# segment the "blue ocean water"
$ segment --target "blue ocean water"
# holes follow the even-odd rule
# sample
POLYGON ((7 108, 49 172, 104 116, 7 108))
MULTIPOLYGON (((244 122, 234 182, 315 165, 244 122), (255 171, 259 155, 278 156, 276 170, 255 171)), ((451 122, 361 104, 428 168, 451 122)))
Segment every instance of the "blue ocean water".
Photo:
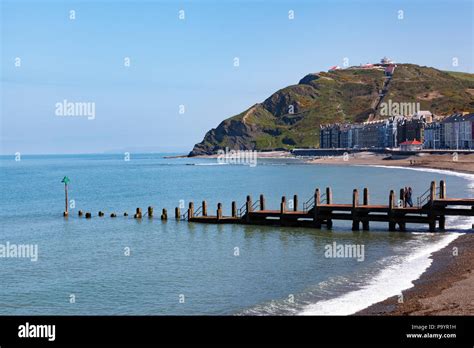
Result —
POLYGON ((228 215, 232 199, 243 205, 247 193, 255 198, 265 193, 268 207, 277 209, 282 195, 289 197, 298 194, 301 202, 309 198, 317 187, 333 187, 334 202, 349 203, 354 188, 370 187, 371 203, 387 203, 389 190, 409 186, 413 187, 415 197, 425 191, 432 180, 446 180, 450 196, 474 197, 474 177, 469 175, 390 168, 307 165, 296 159, 259 159, 256 167, 240 165, 218 165, 215 159, 163 158, 163 154, 132 154, 130 161, 124 161, 123 155, 105 155, 23 156, 19 162, 11 156, 0 157, 0 220, 0 244, 34 244, 38 246, 37 262, 24 258, 0 258, 0 314, 70 314, 97 315, 104 314, 173 315, 218 314, 319 314, 324 313, 349 314, 408 286, 429 265, 429 254, 455 238, 462 226, 470 226, 474 221, 467 219, 448 220, 449 233, 439 234, 426 233, 426 226, 409 227, 412 233, 388 233, 386 224, 372 224, 370 232, 351 232, 349 224, 335 221, 333 230, 304 228, 193 224, 173 219, 175 207, 182 203, 207 201, 211 212, 220 201, 228 215), (364 245, 364 260, 325 257, 325 246, 332 243, 364 245), (66 175, 71 179, 68 198, 76 203, 67 220, 61 216, 64 209, 64 186, 60 181, 66 175), (132 216, 136 206, 145 210, 148 205, 154 206, 156 218, 135 220, 132 216), (365 297, 348 305, 343 301, 359 291, 365 291, 365 297), (77 218, 78 209, 93 212, 93 219, 77 218), (158 218, 162 208, 167 208, 170 219, 164 222, 158 218), (96 217, 99 210, 106 212, 106 217, 96 217), (114 219, 108 217, 112 211, 119 215, 114 219), (122 216, 126 210, 130 217, 122 216))

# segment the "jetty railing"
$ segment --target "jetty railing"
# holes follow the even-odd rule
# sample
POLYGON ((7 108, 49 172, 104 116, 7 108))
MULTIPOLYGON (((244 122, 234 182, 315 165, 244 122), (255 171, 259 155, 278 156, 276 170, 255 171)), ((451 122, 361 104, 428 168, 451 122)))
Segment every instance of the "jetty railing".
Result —
POLYGON ((256 210, 260 203, 259 201, 255 201, 252 205, 251 207, 253 208, 251 209, 252 211, 256 210))
POLYGON ((189 211, 187 210, 182 214, 180 215, 180 219, 184 220, 188 220, 189 218, 189 211))
POLYGON ((314 206, 314 195, 312 195, 307 201, 303 202, 303 210, 305 213, 312 209, 314 206))
POLYGON ((237 214, 237 216, 241 218, 242 217, 246 214, 246 203, 245 203, 238 209, 237 214))
MULTIPOLYGON (((237 216, 241 218, 247 213, 247 202, 245 202, 237 211, 237 216)), ((249 210, 253 211, 257 210, 260 204, 260 201, 256 201, 251 204, 251 209, 249 210)))
MULTIPOLYGON (((430 186, 424 193, 417 197, 417 206, 420 207, 421 207, 427 203, 431 200, 431 193, 432 189, 430 186)), ((435 190, 435 196, 434 194, 435 199, 437 197, 439 198, 441 195, 441 187, 437 187, 435 190)))
POLYGON ((201 206, 194 212, 194 216, 198 217, 199 216, 204 215, 202 214, 203 210, 203 207, 201 206))
MULTIPOLYGON (((308 212, 314 207, 315 201, 314 202, 315 197, 313 194, 307 201, 303 203, 303 212, 307 213, 308 212)), ((320 201, 324 200, 326 197, 326 192, 322 193, 320 197, 320 201)))

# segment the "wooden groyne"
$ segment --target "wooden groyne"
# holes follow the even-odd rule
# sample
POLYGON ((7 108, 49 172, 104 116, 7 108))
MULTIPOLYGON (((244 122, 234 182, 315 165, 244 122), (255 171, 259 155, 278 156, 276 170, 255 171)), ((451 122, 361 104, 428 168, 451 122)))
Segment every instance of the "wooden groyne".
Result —
MULTIPOLYGON (((352 221, 352 231, 369 230, 371 222, 383 222, 387 223, 389 231, 406 231, 407 224, 425 224, 431 232, 445 230, 446 216, 474 216, 474 198, 452 198, 447 196, 446 182, 440 181, 439 186, 432 180, 430 187, 421 195, 417 197, 413 207, 408 207, 403 197, 404 188, 400 189, 398 201, 395 190, 391 190, 388 195, 388 204, 370 204, 369 188, 364 188, 360 197, 358 189, 353 190, 351 203, 334 203, 332 187, 328 187, 323 191, 316 187, 313 195, 301 204, 297 195, 292 196, 292 205, 288 205, 287 197, 283 196, 277 210, 268 210, 265 198, 262 193, 254 203, 251 196, 247 196, 245 202, 239 208, 236 201, 231 201, 231 216, 224 216, 222 203, 218 203, 215 213, 210 210, 206 201, 202 201, 200 206, 195 210, 194 202, 189 202, 188 208, 183 212, 179 206, 175 208, 174 215, 176 220, 200 223, 266 225, 304 227, 320 228, 324 226, 331 229, 335 220, 352 221)), ((154 208, 150 205, 144 214, 141 208, 136 208, 133 218, 139 220, 145 218, 154 219, 154 208)), ((92 213, 79 210, 78 217, 92 218, 92 213)), ((160 220, 168 220, 168 210, 163 208, 160 216, 160 220)), ((99 211, 97 215, 102 219, 105 215, 104 211, 99 211)), ((116 218, 117 214, 112 212, 109 217, 116 218)), ((128 218, 128 213, 124 211, 123 216, 128 218)), ((64 213, 65 219, 69 215, 64 213)))
POLYGON ((369 188, 364 188, 362 194, 362 203, 357 189, 352 190, 352 203, 341 204, 333 202, 332 188, 328 187, 323 192, 317 187, 313 196, 304 201, 300 209, 298 196, 294 194, 292 207, 288 209, 287 198, 283 196, 278 210, 270 210, 266 208, 265 196, 261 195, 257 201, 253 202, 252 197, 248 195, 245 202, 238 210, 235 200, 231 204, 231 216, 223 216, 222 203, 218 203, 215 214, 209 214, 206 200, 195 210, 193 201, 189 203, 188 209, 182 214, 180 208, 175 208, 175 219, 201 223, 224 223, 262 225, 270 225, 320 228, 324 225, 332 229, 333 220, 352 221, 352 230, 357 231, 361 229, 370 230, 370 222, 387 222, 389 231, 401 230, 405 232, 407 224, 424 224, 434 233, 437 229, 443 231, 445 227, 446 216, 474 216, 474 198, 448 198, 446 192, 446 184, 441 180, 438 188, 434 180, 428 190, 418 197, 413 207, 407 207, 403 198, 403 189, 400 190, 400 199, 397 200, 395 190, 390 190, 388 197, 388 205, 376 205, 370 204, 369 188))

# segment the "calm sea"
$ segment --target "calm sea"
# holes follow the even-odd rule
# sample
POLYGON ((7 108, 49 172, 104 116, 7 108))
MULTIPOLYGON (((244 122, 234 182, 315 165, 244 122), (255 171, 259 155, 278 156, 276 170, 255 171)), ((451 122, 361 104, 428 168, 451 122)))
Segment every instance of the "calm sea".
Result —
POLYGON ((205 198, 212 212, 220 201, 228 214, 232 199, 242 204, 249 193, 255 198, 265 193, 268 207, 277 209, 282 195, 289 197, 298 194, 301 202, 309 198, 317 187, 332 186, 335 202, 349 202, 353 188, 370 187, 371 202, 387 203, 389 189, 412 186, 415 197, 427 189, 431 180, 446 180, 450 196, 474 196, 474 176, 393 168, 324 166, 307 165, 295 159, 277 160, 259 159, 257 167, 238 165, 218 165, 215 159, 165 159, 162 154, 132 154, 129 162, 121 155, 23 156, 19 162, 12 157, 1 157, 0 245, 38 245, 38 261, 25 258, 0 258, 0 314, 80 314, 89 315, 112 314, 164 315, 227 314, 350 314, 407 288, 430 265, 429 255, 456 238, 461 227, 471 225, 474 221, 466 219, 448 220, 449 233, 439 234, 426 233, 426 226, 410 227, 413 233, 388 233, 386 224, 372 224, 370 232, 351 232, 347 223, 335 221, 333 230, 252 226, 191 224, 174 220, 174 207, 193 200, 197 208, 205 198), (364 246, 364 259, 325 257, 326 247, 334 244, 364 246), (70 179, 69 198, 76 203, 69 218, 64 219, 64 186, 60 181, 66 174, 70 179), (131 217, 136 207, 146 208, 154 205, 156 218, 136 220, 131 217), (94 216, 91 220, 76 217, 79 209, 92 212, 94 216), (168 208, 170 219, 163 223, 158 216, 162 208, 168 208), (107 212, 105 218, 96 217, 99 210, 107 212), (114 219, 108 217, 112 211, 120 215, 114 219), (130 217, 122 217, 126 210, 130 217))

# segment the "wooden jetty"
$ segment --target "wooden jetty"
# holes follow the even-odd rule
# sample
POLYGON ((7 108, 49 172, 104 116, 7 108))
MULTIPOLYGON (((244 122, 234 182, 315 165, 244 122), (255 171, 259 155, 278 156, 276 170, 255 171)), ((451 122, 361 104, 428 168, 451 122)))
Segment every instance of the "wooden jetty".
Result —
POLYGON ((403 198, 403 189, 400 190, 400 198, 397 202, 395 190, 389 192, 387 205, 370 205, 368 188, 364 188, 361 203, 358 190, 354 189, 352 195, 352 203, 346 204, 333 203, 332 189, 328 186, 323 193, 317 187, 314 195, 304 202, 300 211, 297 194, 293 196, 292 209, 288 208, 286 197, 282 197, 279 210, 270 210, 266 208, 265 198, 262 194, 257 201, 253 202, 251 196, 247 196, 245 203, 238 210, 235 200, 231 206, 231 216, 224 216, 222 210, 222 204, 218 203, 215 215, 208 215, 208 204, 204 200, 198 209, 194 210, 194 203, 190 202, 186 212, 182 215, 179 207, 175 209, 175 219, 201 223, 225 223, 259 225, 271 225, 320 228, 324 225, 331 229, 334 220, 341 220, 352 221, 352 231, 369 230, 371 222, 387 222, 389 232, 398 230, 405 231, 407 224, 426 224, 431 232, 436 232, 436 225, 441 232, 445 229, 446 216, 474 216, 474 198, 448 198, 446 192, 446 183, 441 180, 438 188, 434 180, 428 190, 418 197, 413 207, 407 207, 403 198))

